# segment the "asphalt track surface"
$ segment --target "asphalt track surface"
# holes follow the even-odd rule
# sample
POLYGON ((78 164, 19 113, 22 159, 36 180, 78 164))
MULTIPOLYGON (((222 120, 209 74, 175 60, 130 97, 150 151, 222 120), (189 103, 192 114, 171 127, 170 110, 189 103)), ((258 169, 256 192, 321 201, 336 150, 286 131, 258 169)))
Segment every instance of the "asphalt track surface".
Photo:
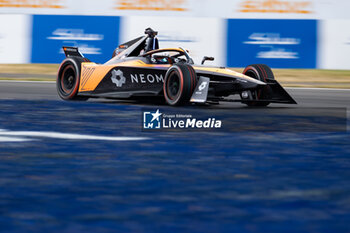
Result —
MULTIPOLYGON (((297 107, 341 107, 339 108, 350 107, 350 90, 318 88, 287 88, 288 92, 295 98, 298 103, 297 107)), ((20 81, 0 81, 0 99, 19 100, 60 100, 57 94, 55 84, 54 82, 42 82, 20 81)), ((221 104, 219 108, 225 107, 234 108, 241 108, 243 105, 237 103, 231 104, 221 104)), ((272 106, 287 106, 285 105, 279 105, 275 104, 272 106)))
POLYGON ((64 102, 58 98, 54 83, 0 81, 0 232, 348 232, 350 219, 350 149, 349 118, 350 90, 309 89, 287 89, 299 105, 272 105, 267 108, 248 108, 239 103, 228 103, 206 106, 189 106, 177 108, 145 102, 114 101, 99 99, 86 102, 64 102), (223 121, 223 130, 177 130, 141 131, 143 111, 154 111, 158 109, 167 114, 189 114, 199 118, 214 117, 223 121))

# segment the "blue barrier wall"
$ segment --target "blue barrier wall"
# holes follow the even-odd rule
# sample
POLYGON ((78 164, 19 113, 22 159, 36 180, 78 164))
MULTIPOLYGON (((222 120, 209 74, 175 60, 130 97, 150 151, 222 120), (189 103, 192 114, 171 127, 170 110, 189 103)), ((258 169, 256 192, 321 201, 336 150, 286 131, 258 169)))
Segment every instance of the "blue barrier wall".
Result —
POLYGON ((266 64, 274 68, 316 68, 317 38, 317 20, 291 20, 243 19, 229 19, 227 22, 227 65, 230 67, 244 67, 249 64, 257 63, 266 64))
POLYGON ((31 62, 34 63, 60 63, 65 57, 63 53, 62 46, 74 46, 79 47, 80 51, 90 59, 95 62, 99 63, 103 63, 110 59, 114 49, 118 46, 119 40, 120 17, 106 16, 77 16, 55 15, 33 15, 32 45, 31 62))

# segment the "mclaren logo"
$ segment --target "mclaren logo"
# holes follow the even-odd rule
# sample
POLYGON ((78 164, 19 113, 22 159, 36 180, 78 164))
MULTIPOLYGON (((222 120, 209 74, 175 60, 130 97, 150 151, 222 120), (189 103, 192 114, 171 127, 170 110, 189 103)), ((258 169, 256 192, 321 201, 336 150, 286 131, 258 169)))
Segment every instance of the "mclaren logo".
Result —
POLYGON ((113 70, 112 72, 111 81, 118 87, 122 87, 124 83, 125 85, 126 79, 124 76, 122 71, 120 70, 113 70))

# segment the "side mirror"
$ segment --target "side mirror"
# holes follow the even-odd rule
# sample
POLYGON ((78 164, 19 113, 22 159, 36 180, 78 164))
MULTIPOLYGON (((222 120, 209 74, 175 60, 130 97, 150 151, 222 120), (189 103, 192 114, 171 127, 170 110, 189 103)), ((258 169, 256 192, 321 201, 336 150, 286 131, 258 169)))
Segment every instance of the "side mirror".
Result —
POLYGON ((204 56, 202 60, 201 65, 203 65, 206 60, 210 61, 214 61, 214 57, 212 57, 204 56))

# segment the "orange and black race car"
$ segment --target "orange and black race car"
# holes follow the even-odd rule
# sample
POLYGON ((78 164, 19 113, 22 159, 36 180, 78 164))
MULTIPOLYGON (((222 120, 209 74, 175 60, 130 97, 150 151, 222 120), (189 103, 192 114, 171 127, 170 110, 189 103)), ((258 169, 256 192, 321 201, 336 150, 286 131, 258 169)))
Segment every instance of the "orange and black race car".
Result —
POLYGON ((271 103, 297 104, 274 78, 273 72, 268 66, 261 64, 250 65, 245 68, 242 74, 223 67, 211 67, 203 65, 206 60, 213 60, 213 57, 204 57, 201 65, 196 65, 185 49, 181 48, 175 48, 159 49, 158 41, 156 37, 157 33, 148 27, 143 36, 122 44, 114 51, 112 59, 103 64, 97 64, 90 61, 82 55, 76 47, 63 47, 66 57, 59 67, 57 82, 57 90, 60 97, 65 100, 86 100, 90 98, 122 98, 137 99, 149 97, 156 97, 163 98, 170 105, 181 105, 191 103, 217 103, 221 101, 238 101, 251 106, 266 106, 271 103), (235 94, 240 95, 240 99, 233 99, 228 97, 235 94))

